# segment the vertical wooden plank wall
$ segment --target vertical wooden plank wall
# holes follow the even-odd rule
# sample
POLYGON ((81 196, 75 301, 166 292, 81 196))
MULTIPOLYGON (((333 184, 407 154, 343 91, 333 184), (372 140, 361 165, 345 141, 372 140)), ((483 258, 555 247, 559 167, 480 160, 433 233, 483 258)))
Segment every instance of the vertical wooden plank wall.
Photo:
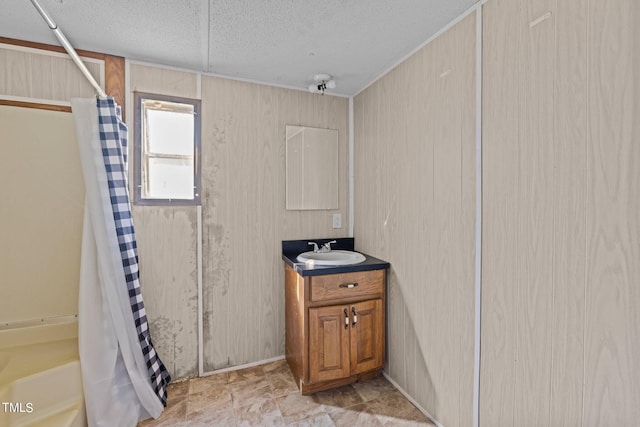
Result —
POLYGON ((357 249, 390 261, 392 267, 389 276, 388 354, 386 372, 445 426, 471 426, 473 415, 473 361, 475 214, 475 53, 476 15, 471 14, 354 98, 355 122, 355 234, 357 249))
MULTIPOLYGON (((171 375, 175 378, 198 375, 197 294, 197 212, 195 206, 133 206, 132 210, 138 246, 141 279, 141 283, 150 330, 155 347, 171 375)), ((197 98, 197 74, 137 64, 130 64, 130 87, 128 111, 128 123, 133 123, 133 91, 138 91, 192 98, 197 98)), ((133 143, 131 139, 129 158, 133 161, 133 143)), ((130 138, 133 138, 133 130, 130 126, 130 138)))
POLYGON ((587 65, 587 130, 587 214, 585 314, 585 350, 583 423, 590 426, 609 425, 637 425, 640 418, 640 308, 640 56, 640 5, 637 0, 613 0, 606 2, 588 0, 587 65))
POLYGON ((208 76, 202 76, 202 147, 203 253, 203 284, 204 370, 208 371, 284 355, 284 271, 281 253, 281 240, 347 236, 348 225, 348 175, 348 99, 235 81, 208 76), (339 210, 285 211, 285 128, 287 124, 337 129, 339 137, 339 210), (335 211, 343 214, 343 229, 332 229, 332 215, 335 211))
POLYGON ((483 60, 482 117, 483 133, 482 137, 483 173, 482 275, 481 336, 480 421, 488 419, 497 425, 512 425, 515 388, 511 379, 515 377, 514 357, 516 346, 516 312, 512 307, 516 300, 516 287, 511 285, 516 282, 517 263, 512 258, 511 254, 518 246, 517 222, 520 214, 519 205, 514 202, 517 198, 519 145, 515 143, 518 137, 518 110, 513 107, 518 101, 518 80, 511 76, 518 65, 520 53, 517 44, 512 40, 518 40, 517 21, 507 18, 518 14, 519 4, 514 1, 490 1, 483 8, 483 60), (501 262, 488 260, 506 260, 501 262))
POLYGON ((484 5, 483 98, 483 275, 480 417, 481 426, 545 425, 570 426, 636 425, 640 412, 636 403, 640 400, 639 260, 640 151, 638 147, 640 112, 640 33, 634 24, 640 17, 640 6, 633 0, 596 1, 492 0, 484 5))
POLYGON ((549 424, 565 427, 577 427, 582 425, 584 358, 584 335, 585 269, 586 261, 585 252, 587 212, 585 208, 587 189, 587 152, 585 143, 587 139, 587 49, 585 43, 587 31, 587 0, 558 1, 555 10, 555 48, 549 48, 555 56, 554 76, 553 128, 553 184, 554 194, 552 202, 554 212, 553 225, 554 247, 551 268, 553 276, 553 311, 551 319, 551 345, 549 353, 551 358, 550 387, 549 399, 550 405, 549 424))
MULTIPOLYGON (((69 102, 72 97, 90 97, 95 96, 95 91, 73 62, 66 54, 56 53, 34 47, 20 47, 8 44, 16 40, 0 38, 0 43, 8 43, 3 46, 0 45, 0 68, 2 72, 0 76, 0 99, 22 99, 26 101, 45 103, 46 101, 69 102)), ((99 82, 101 69, 104 69, 104 64, 97 62, 84 62, 93 77, 99 82)), ((71 111, 69 106, 66 111, 71 111)))

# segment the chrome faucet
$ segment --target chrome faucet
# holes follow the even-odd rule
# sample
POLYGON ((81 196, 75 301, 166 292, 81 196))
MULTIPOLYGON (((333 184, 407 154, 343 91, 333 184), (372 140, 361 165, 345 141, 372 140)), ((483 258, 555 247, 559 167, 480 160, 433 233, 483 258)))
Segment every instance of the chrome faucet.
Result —
POLYGON ((318 246, 316 242, 308 242, 308 245, 313 245, 313 251, 314 253, 318 253, 319 251, 318 246))
POLYGON ((328 242, 323 245, 319 251, 320 252, 327 252, 331 251, 331 244, 336 243, 336 240, 331 240, 333 241, 328 242))

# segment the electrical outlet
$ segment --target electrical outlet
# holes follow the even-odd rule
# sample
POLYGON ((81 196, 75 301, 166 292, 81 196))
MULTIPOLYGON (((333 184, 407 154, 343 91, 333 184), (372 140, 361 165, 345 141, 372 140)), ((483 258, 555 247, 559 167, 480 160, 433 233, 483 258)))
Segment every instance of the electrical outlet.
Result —
POLYGON ((342 228, 342 218, 341 213, 334 213, 333 216, 333 228, 336 229, 342 228))

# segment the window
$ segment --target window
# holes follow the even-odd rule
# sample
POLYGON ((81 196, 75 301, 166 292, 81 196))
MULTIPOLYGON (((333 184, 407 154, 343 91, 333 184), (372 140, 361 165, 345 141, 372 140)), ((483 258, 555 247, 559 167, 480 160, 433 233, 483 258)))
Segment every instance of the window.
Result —
POLYGON ((200 100, 136 92, 134 96, 135 109, 134 118, 135 151, 134 155, 135 167, 135 196, 134 203, 142 205, 197 205, 200 201, 200 100))

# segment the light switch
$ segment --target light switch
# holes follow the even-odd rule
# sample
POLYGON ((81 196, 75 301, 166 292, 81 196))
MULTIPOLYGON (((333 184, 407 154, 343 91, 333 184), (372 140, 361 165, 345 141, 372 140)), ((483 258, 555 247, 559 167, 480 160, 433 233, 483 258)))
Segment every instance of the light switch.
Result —
POLYGON ((336 229, 342 228, 342 218, 341 213, 334 213, 333 216, 333 228, 336 229))

